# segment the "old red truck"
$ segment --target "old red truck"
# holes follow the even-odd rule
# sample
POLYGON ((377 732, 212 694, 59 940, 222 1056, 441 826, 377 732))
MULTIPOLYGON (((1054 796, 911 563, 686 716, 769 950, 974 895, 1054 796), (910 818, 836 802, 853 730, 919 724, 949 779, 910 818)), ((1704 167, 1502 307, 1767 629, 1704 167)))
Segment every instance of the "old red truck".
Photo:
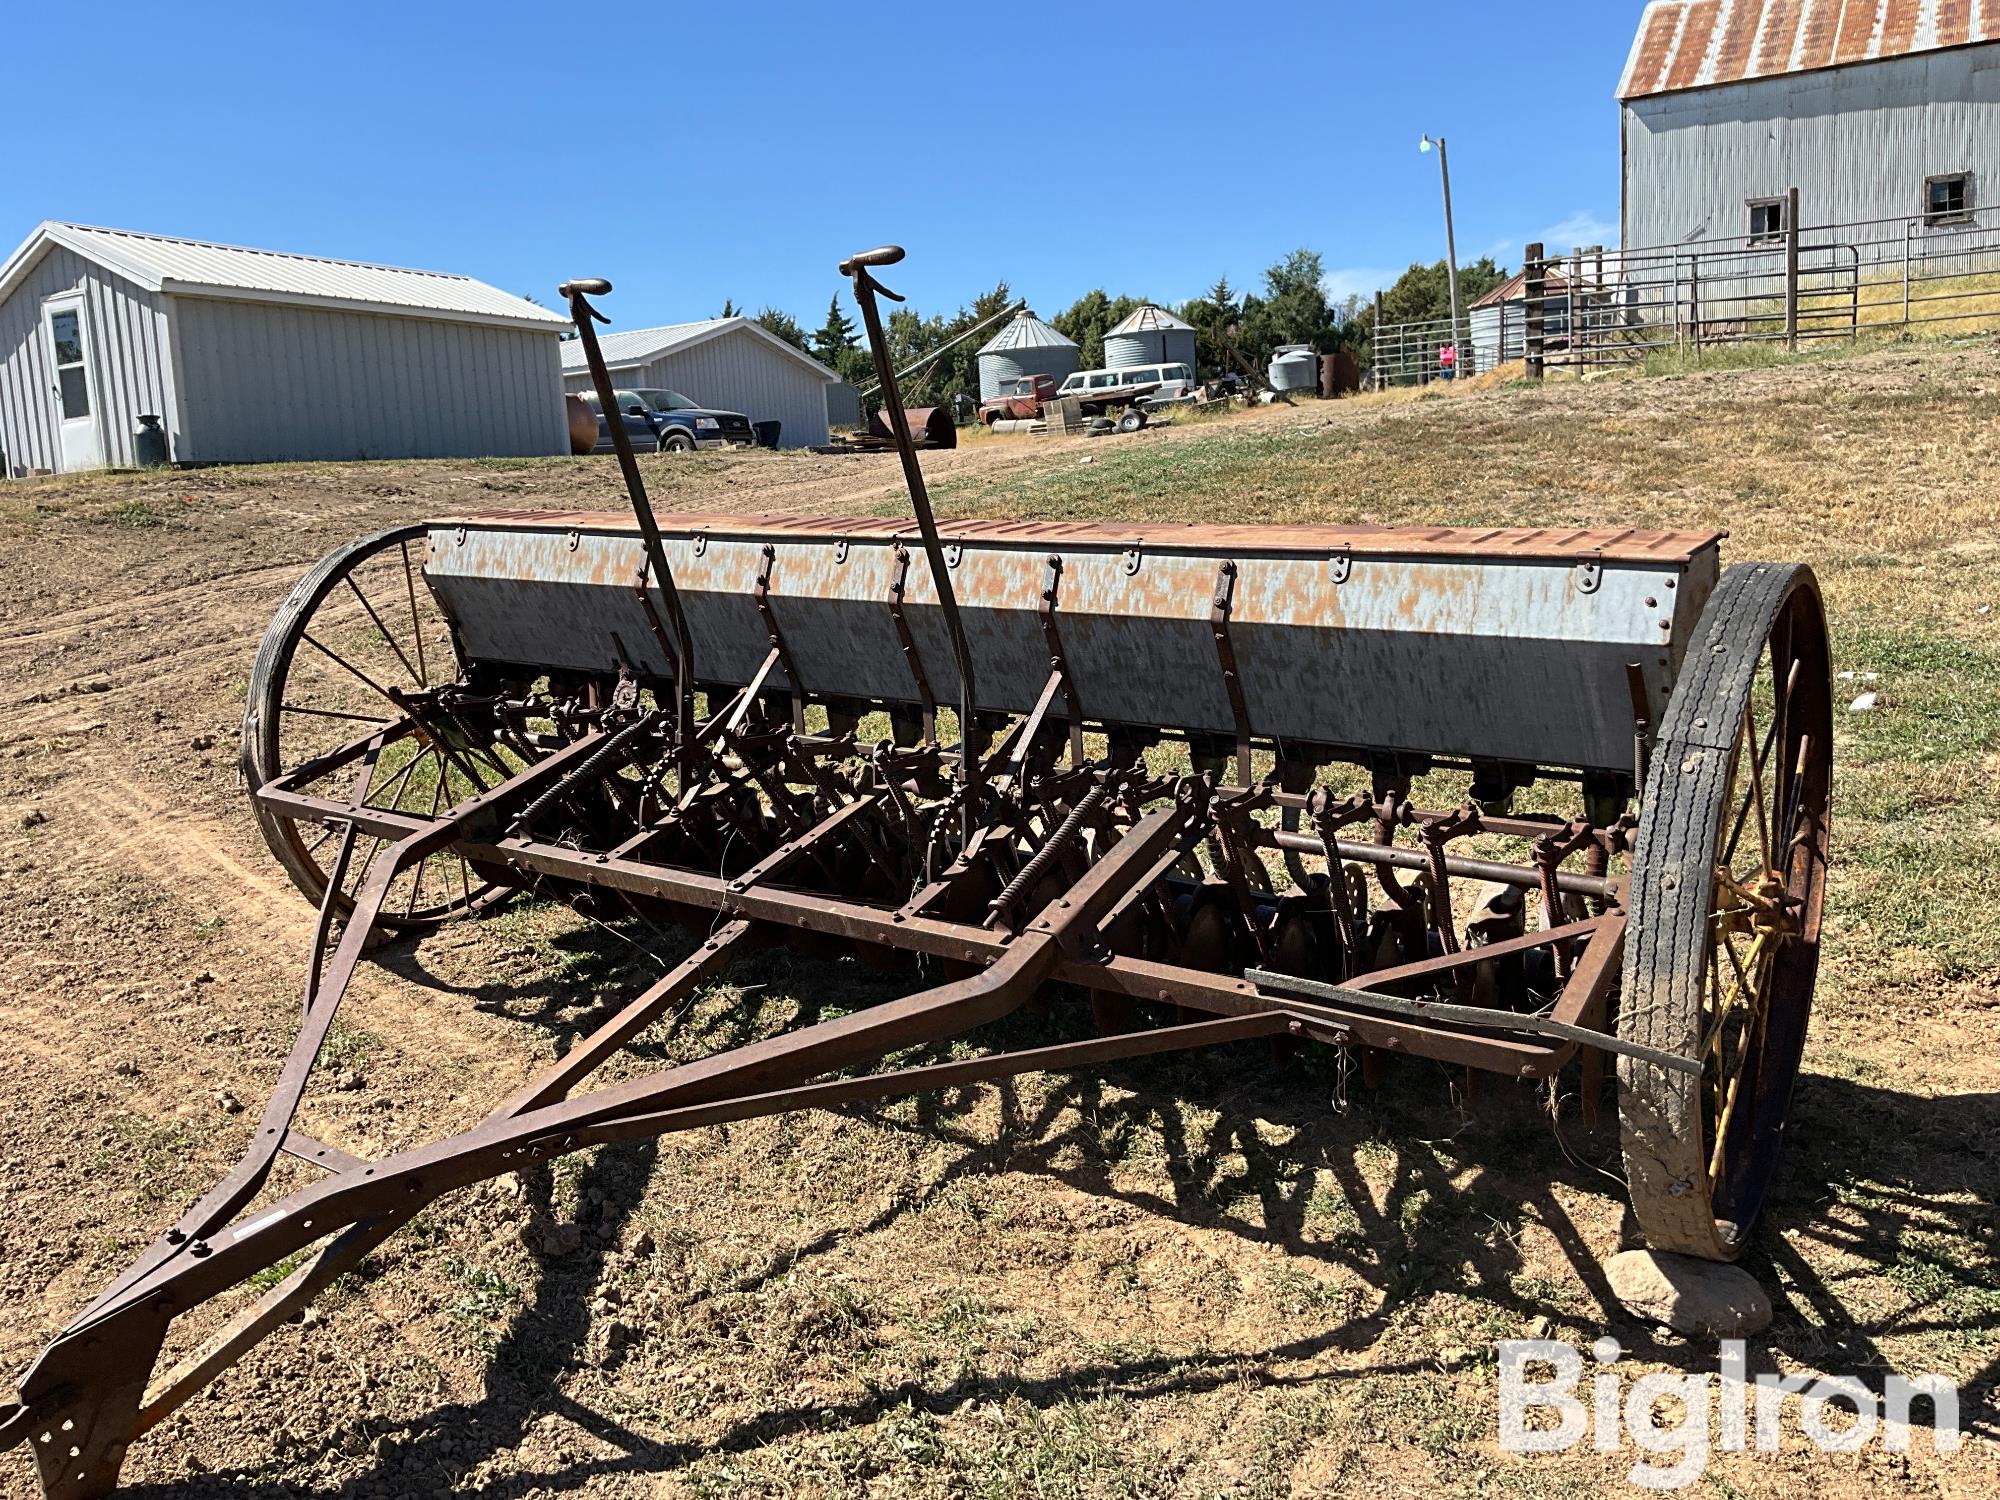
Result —
POLYGON ((1060 383, 1056 377, 1044 374, 1021 377, 1003 382, 994 396, 981 401, 978 411, 979 421, 990 427, 996 420, 1009 419, 1032 420, 1041 416, 1043 404, 1054 399, 1060 383))

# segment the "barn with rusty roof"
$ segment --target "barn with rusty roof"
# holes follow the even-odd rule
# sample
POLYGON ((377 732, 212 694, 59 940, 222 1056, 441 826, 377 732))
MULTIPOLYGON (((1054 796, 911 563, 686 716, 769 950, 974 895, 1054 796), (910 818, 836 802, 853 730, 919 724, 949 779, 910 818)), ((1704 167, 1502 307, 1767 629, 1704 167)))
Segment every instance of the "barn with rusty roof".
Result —
POLYGON ((1904 231, 1916 239, 2000 225, 2000 0, 1654 0, 1645 10, 1619 89, 1622 132, 1621 226, 1626 247, 1768 240, 1783 228, 1787 189, 1798 187, 1802 227, 1879 221, 1890 235, 1904 231))

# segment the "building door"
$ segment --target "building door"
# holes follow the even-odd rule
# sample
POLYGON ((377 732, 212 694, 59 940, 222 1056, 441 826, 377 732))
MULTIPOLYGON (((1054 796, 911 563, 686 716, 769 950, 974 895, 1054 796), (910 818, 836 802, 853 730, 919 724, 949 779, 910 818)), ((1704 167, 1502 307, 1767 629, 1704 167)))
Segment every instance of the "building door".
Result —
POLYGON ((60 471, 69 472, 99 467, 104 461, 102 435, 92 376, 84 299, 80 292, 49 299, 44 303, 44 325, 57 411, 59 437, 58 452, 60 471))

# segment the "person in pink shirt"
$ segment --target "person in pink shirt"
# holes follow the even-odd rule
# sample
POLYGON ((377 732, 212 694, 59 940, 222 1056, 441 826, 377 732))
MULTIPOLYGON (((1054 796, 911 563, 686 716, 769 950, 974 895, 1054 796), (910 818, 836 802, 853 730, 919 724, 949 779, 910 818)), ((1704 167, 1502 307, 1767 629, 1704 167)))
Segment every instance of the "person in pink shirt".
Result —
POLYGON ((1440 346, 1438 355, 1441 379, 1450 380, 1454 378, 1457 358, 1457 351, 1454 343, 1447 342, 1440 346))

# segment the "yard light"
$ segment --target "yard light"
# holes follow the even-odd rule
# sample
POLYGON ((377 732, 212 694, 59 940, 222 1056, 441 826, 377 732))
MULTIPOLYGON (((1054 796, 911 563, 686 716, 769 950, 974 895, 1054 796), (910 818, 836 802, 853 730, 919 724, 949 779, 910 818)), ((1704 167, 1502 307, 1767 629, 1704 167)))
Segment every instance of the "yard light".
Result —
POLYGON ((1428 153, 1434 144, 1439 155, 1447 244, 1447 264, 1451 319, 1449 342, 1455 347, 1459 344, 1460 324, 1460 306, 1450 185, 1445 138, 1441 135, 1434 140, 1426 133, 1420 138, 1420 152, 1428 153))

